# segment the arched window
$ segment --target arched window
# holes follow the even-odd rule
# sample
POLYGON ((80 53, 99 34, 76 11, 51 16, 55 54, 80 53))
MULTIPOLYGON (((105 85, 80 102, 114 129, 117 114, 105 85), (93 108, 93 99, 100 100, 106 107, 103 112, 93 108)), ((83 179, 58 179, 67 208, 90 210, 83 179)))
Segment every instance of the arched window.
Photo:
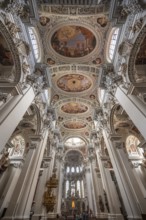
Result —
POLYGON ((29 27, 28 29, 30 38, 32 45, 34 53, 35 59, 38 61, 40 57, 39 49, 38 42, 35 31, 34 32, 34 28, 29 27))
POLYGON ((20 135, 15 136, 11 141, 11 143, 12 143, 14 147, 13 148, 9 148, 9 155, 12 156, 23 156, 25 148, 25 142, 24 138, 20 135))
POLYGON ((81 194, 80 181, 78 179, 77 184, 77 194, 80 198, 81 194))
POLYGON ((73 166, 71 169, 72 174, 73 173, 75 172, 75 168, 73 166))
POLYGON ((68 195, 69 193, 69 181, 67 179, 66 183, 66 187, 65 191, 66 193, 66 197, 70 195, 68 195))
POLYGON ((116 28, 114 28, 111 33, 111 37, 108 45, 108 51, 107 58, 109 62, 111 62, 113 58, 114 54, 117 41, 119 32, 119 28, 114 29, 116 28))
POLYGON ((85 142, 80 138, 76 137, 72 137, 72 138, 67 139, 65 143, 66 146, 71 147, 77 146, 81 146, 85 145, 85 142))
POLYGON ((79 167, 76 167, 76 172, 79 173, 79 167))
POLYGON ((69 173, 70 171, 70 167, 67 167, 66 172, 69 173))
POLYGON ((142 149, 138 148, 137 147, 140 142, 138 138, 137 137, 133 135, 129 135, 126 140, 126 149, 129 155, 134 156, 142 155, 142 149))

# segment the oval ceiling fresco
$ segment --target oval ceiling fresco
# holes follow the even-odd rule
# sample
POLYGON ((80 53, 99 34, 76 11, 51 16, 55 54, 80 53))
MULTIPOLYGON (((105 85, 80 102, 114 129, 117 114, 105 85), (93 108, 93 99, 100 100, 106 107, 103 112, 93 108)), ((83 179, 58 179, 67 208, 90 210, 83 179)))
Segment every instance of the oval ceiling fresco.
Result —
POLYGON ((86 105, 75 102, 70 102, 68 103, 67 103, 61 107, 61 109, 63 112, 72 114, 85 113, 88 109, 88 107, 86 105))
POLYGON ((62 76, 57 82, 57 86, 64 91, 69 92, 81 92, 86 90, 90 88, 92 84, 90 79, 85 76, 78 74, 69 74, 62 76))
POLYGON ((76 121, 69 121, 64 123, 64 127, 70 129, 81 129, 86 127, 86 124, 84 122, 76 121))
POLYGON ((71 58, 76 58, 83 57, 89 54, 95 49, 96 43, 96 39, 94 35, 91 31, 86 28, 80 26, 72 25, 67 25, 69 26, 64 26, 58 29, 53 35, 51 39, 51 45, 54 50, 60 55, 71 58))

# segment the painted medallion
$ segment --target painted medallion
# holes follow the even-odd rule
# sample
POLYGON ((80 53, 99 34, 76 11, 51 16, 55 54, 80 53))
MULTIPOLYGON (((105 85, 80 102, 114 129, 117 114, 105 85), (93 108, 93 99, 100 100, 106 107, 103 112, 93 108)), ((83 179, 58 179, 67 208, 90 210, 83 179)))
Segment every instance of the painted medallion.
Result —
POLYGON ((78 74, 69 74, 62 76, 57 82, 57 86, 61 89, 67 92, 81 92, 86 90, 90 88, 92 84, 90 80, 85 76, 78 74))
POLYGON ((65 123, 64 122, 64 127, 70 129, 81 129, 86 127, 86 124, 82 122, 78 121, 69 121, 65 123))
POLYGON ((96 40, 94 35, 91 31, 86 28, 79 26, 75 26, 71 25, 73 26, 64 26, 57 30, 53 35, 51 39, 51 44, 53 49, 59 54, 66 57, 74 58, 83 57, 91 53, 94 49, 96 45, 96 40))
POLYGON ((88 109, 88 107, 86 105, 75 102, 70 102, 68 103, 67 103, 61 107, 61 110, 66 113, 74 114, 85 113, 88 109))

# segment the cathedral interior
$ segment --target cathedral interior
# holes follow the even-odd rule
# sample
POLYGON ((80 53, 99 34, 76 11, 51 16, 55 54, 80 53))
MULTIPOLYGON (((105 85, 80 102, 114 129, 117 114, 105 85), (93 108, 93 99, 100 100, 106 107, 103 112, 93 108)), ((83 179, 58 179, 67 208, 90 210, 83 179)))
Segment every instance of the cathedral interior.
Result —
POLYGON ((103 220, 146 220, 146 65, 146 0, 14 0, 0 0, 0 220, 45 220, 58 218, 63 219, 86 220, 90 219, 103 220))

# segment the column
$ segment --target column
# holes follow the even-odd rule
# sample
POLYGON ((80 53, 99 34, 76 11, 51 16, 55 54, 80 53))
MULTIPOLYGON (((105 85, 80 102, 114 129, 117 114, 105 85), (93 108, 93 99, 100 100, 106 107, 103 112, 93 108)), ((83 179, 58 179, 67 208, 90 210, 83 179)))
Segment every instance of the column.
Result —
MULTIPOLYGON (((100 173, 97 167, 97 165, 95 159, 92 163, 92 170, 93 180, 95 192, 96 201, 97 211, 97 216, 100 217, 101 209, 100 211, 99 202, 99 197, 100 195, 103 199, 104 197, 103 186, 101 181, 100 174, 100 173)), ((105 210, 104 212, 106 212, 105 210)))
POLYGON ((41 216, 47 218, 47 215, 45 206, 43 204, 43 197, 44 193, 46 190, 46 183, 47 181, 52 175, 54 163, 55 151, 56 150, 52 149, 51 156, 45 157, 43 160, 43 166, 40 172, 39 178, 36 190, 34 200, 33 211, 34 213, 32 217, 32 220, 39 220, 41 216))
POLYGON ((32 208, 33 214, 31 219, 34 220, 39 220, 41 216, 42 218, 45 212, 45 207, 43 205, 43 197, 45 190, 47 180, 48 172, 49 163, 45 163, 45 167, 42 168, 42 170, 40 170, 38 182, 37 187, 35 194, 33 207, 32 208))
POLYGON ((119 87, 118 87, 116 91, 115 96, 117 99, 120 105, 121 105, 128 115, 138 129, 145 139, 146 139, 146 106, 140 99, 133 95, 127 95, 127 92, 123 90, 119 87))
POLYGON ((19 123, 25 113, 32 102, 35 96, 33 89, 30 87, 25 93, 24 95, 19 95, 15 96, 5 104, 5 106, 1 109, 0 114, 0 151, 2 150, 11 136, 13 132, 19 123))
POLYGON ((39 174, 39 172, 47 141, 47 137, 48 133, 46 130, 43 136, 43 137, 35 135, 30 137, 30 148, 25 160, 25 162, 21 172, 20 177, 15 188, 8 208, 6 214, 4 218, 5 220, 12 219, 18 220, 25 219, 29 219, 30 215, 31 207, 35 191, 38 178, 39 174))
POLYGON ((86 183, 87 191, 88 203, 89 209, 93 210, 93 202, 92 193, 91 178, 91 174, 89 166, 88 165, 85 169, 85 175, 86 183))
MULTIPOLYGON (((117 193, 113 182, 111 178, 111 176, 108 168, 106 168, 104 162, 105 164, 105 159, 100 157, 98 151, 96 153, 97 155, 100 171, 103 183, 104 189, 105 187, 105 192, 107 193, 108 203, 109 208, 108 212, 110 212, 109 217, 107 218, 112 219, 112 217, 117 218, 115 219, 122 220, 123 218, 122 214, 121 216, 120 207, 120 203, 118 199, 117 193)), ((107 210, 107 205, 106 208, 107 210)), ((104 199, 105 201, 105 198, 104 199)), ((105 202, 104 203, 105 205, 105 202)))
MULTIPOLYGON (((137 203, 135 196, 132 191, 128 180, 123 169, 123 165, 122 165, 117 153, 116 147, 113 141, 113 143, 112 143, 109 136, 105 130, 103 130, 103 135, 108 151, 114 170, 117 180, 118 184, 125 207, 127 214, 127 218, 130 220, 136 219, 137 220, 142 219, 141 216, 140 210, 137 203)), ((115 140, 119 139, 117 138, 119 137, 115 137, 115 140)), ((113 136, 112 138, 114 138, 113 136)))
POLYGON ((145 214, 146 217, 146 201, 143 193, 140 187, 140 179, 137 178, 134 174, 133 166, 131 166, 131 164, 128 159, 127 155, 122 148, 118 148, 117 151, 117 153, 118 155, 122 165, 125 173, 127 177, 128 180, 129 178, 129 185, 131 186, 134 196, 135 194, 135 199, 140 209, 142 214, 145 214))
POLYGON ((57 207, 57 214, 61 215, 61 207, 62 197, 63 183, 63 173, 64 171, 60 163, 59 176, 59 185, 58 192, 57 207))
POLYGON ((93 203, 94 210, 92 210, 95 216, 97 216, 97 213, 99 213, 98 198, 98 194, 97 190, 98 188, 98 184, 95 184, 96 178, 94 173, 95 171, 94 170, 95 168, 93 164, 93 160, 92 159, 90 164, 91 174, 91 183, 92 187, 93 191, 92 189, 93 197, 93 201, 94 205, 93 203))
POLYGON ((3 212, 5 208, 6 209, 7 209, 9 205, 9 202, 12 196, 12 194, 14 190, 16 185, 21 172, 22 167, 23 163, 23 161, 17 161, 17 162, 10 165, 7 170, 8 172, 8 177, 6 174, 7 179, 5 179, 4 184, 2 188, 3 189, 2 192, 0 203, 0 218, 3 212))

